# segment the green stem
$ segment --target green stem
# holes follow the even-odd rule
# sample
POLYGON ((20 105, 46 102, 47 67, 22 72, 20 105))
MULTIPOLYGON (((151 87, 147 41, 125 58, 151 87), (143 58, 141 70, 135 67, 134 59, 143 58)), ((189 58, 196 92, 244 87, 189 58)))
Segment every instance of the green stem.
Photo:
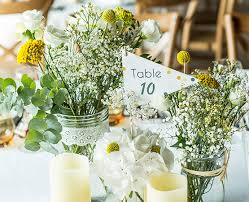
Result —
POLYGON ((138 197, 141 202, 145 202, 144 201, 141 196, 140 196, 138 192, 135 192, 136 196, 138 197))

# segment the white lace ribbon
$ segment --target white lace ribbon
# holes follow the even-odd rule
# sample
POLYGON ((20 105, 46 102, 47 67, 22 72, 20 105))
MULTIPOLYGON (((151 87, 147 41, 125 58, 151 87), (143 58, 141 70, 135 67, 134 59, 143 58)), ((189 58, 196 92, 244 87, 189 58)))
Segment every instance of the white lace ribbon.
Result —
POLYGON ((103 137, 104 133, 109 131, 108 123, 102 123, 102 124, 95 126, 92 127, 76 128, 63 127, 62 134, 62 140, 65 144, 70 146, 71 145, 75 144, 79 146, 84 146, 88 144, 94 144, 98 141, 97 140, 103 137))

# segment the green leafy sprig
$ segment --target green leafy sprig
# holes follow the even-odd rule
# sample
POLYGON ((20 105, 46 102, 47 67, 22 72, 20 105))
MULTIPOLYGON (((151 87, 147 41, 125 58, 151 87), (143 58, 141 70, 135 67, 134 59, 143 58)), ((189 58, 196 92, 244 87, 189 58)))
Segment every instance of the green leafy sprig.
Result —
POLYGON ((26 74, 22 76, 20 85, 17 89, 17 84, 13 79, 9 78, 4 79, 0 77, 0 108, 2 113, 9 114, 16 111, 18 116, 22 116, 23 111, 25 106, 30 106, 34 107, 38 111, 35 115, 30 121, 28 127, 28 133, 25 142, 25 148, 32 151, 37 151, 41 148, 45 150, 54 154, 58 154, 58 150, 53 146, 61 140, 61 135, 62 127, 58 120, 56 116, 57 113, 61 113, 61 110, 63 110, 63 104, 66 100, 68 94, 66 90, 61 82, 52 78, 50 75, 46 74, 41 77, 40 82, 40 88, 36 88, 36 82, 27 75, 26 74))

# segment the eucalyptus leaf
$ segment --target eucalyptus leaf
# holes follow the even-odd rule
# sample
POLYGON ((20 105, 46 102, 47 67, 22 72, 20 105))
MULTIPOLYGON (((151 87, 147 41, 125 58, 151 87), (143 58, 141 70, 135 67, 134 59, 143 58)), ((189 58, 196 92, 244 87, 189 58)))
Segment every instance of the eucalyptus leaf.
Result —
POLYGON ((40 148, 40 144, 36 142, 28 141, 26 139, 25 144, 25 146, 24 146, 27 150, 34 151, 34 152, 39 150, 40 148))
POLYGON ((60 112, 60 107, 58 105, 54 105, 51 110, 51 113, 54 114, 59 114, 60 112))
POLYGON ((32 90, 35 90, 36 86, 36 85, 35 81, 30 78, 27 74, 24 74, 22 77, 21 81, 24 87, 26 87, 32 90))
POLYGON ((15 89, 16 87, 16 82, 11 78, 7 78, 3 80, 2 87, 2 91, 5 92, 5 89, 9 86, 14 86, 15 89))
POLYGON ((66 99, 67 91, 65 88, 61 88, 63 89, 60 89, 56 95, 53 100, 55 101, 53 102, 57 105, 59 105, 63 104, 66 99))
POLYGON ((30 120, 28 128, 30 129, 28 130, 35 130, 41 133, 44 133, 48 128, 48 126, 44 119, 38 118, 34 118, 30 120))
POLYGON ((34 95, 31 100, 32 104, 36 106, 37 107, 43 106, 45 104, 46 96, 41 90, 37 90, 37 91, 34 95))
POLYGON ((55 155, 58 155, 59 153, 59 151, 49 143, 47 142, 41 142, 40 145, 42 149, 46 151, 55 155))
POLYGON ((29 105, 31 103, 31 99, 35 92, 35 91, 27 87, 20 86, 17 91, 19 95, 24 102, 25 105, 29 105))
POLYGON ((41 79, 41 86, 43 87, 47 87, 48 89, 52 89, 54 84, 53 81, 54 83, 54 79, 48 74, 46 74, 42 76, 41 79))
POLYGON ((51 129, 50 129, 46 131, 45 130, 44 136, 47 142, 54 144, 56 144, 62 139, 60 133, 55 130, 51 129))
POLYGON ((31 100, 32 104, 44 111, 46 111, 51 110, 51 109, 53 106, 53 102, 52 98, 49 97, 50 90, 46 87, 45 87, 41 89, 38 89, 34 95, 31 100))
POLYGON ((10 86, 6 86, 5 90, 4 88, 4 93, 6 96, 7 97, 11 97, 15 95, 16 98, 18 96, 14 94, 16 94, 16 90, 14 86, 12 85, 8 85, 10 86))
POLYGON ((51 89, 48 96, 51 98, 54 98, 58 92, 58 89, 54 88, 52 89, 51 89))
POLYGON ((62 127, 58 120, 56 116, 51 114, 48 114, 46 118, 46 123, 49 129, 53 129, 60 133, 62 131, 62 127))
POLYGON ((44 119, 46 116, 47 115, 45 111, 39 110, 38 109, 37 115, 36 113, 35 118, 39 118, 44 119))
POLYGON ((18 117, 21 117, 23 113, 24 109, 24 104, 21 98, 18 97, 16 102, 12 110, 14 110, 17 114, 18 117))
POLYGON ((28 141, 35 142, 39 143, 44 140, 44 138, 43 134, 35 130, 31 129, 30 129, 28 133, 26 138, 28 141))
POLYGON ((52 109, 53 105, 53 100, 52 99, 48 97, 45 101, 44 103, 45 104, 39 107, 39 108, 44 111, 48 111, 52 109))

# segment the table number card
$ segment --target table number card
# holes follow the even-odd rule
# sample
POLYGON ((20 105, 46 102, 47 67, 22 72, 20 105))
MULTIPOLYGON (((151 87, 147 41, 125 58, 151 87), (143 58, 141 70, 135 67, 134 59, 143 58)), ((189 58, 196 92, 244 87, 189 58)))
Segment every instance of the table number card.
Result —
POLYGON ((124 86, 126 90, 133 91, 138 95, 148 100, 152 100, 154 96, 163 95, 166 93, 170 94, 171 93, 194 84, 198 81, 193 77, 177 71, 156 63, 147 59, 143 58, 131 53, 127 53, 126 55, 123 55, 124 78, 124 86))

